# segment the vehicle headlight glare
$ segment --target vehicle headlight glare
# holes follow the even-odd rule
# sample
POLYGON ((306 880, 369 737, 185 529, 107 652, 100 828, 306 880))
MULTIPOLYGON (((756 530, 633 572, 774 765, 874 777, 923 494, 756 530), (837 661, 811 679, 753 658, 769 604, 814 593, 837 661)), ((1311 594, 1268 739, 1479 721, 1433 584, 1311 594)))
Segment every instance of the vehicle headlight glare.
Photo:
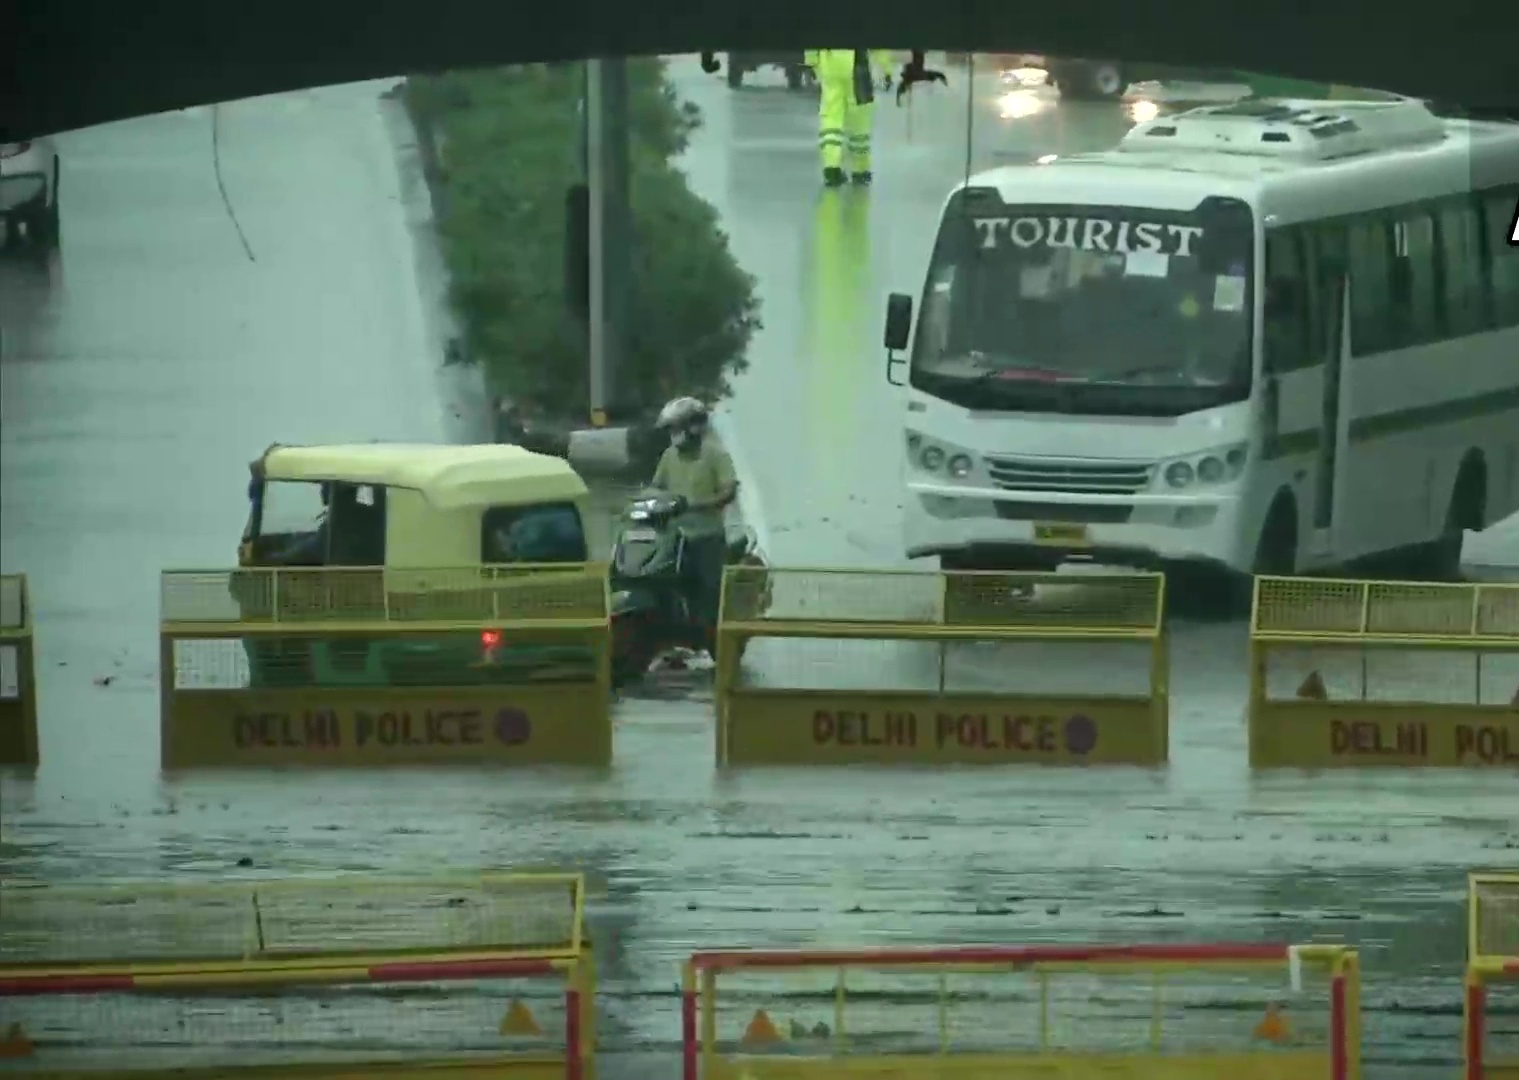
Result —
POLYGON ((927 471, 938 471, 944 463, 945 453, 940 447, 931 445, 922 450, 920 457, 920 462, 927 471))
POLYGON ((954 478, 963 478, 969 474, 972 468, 972 461, 967 455, 959 454, 950 458, 947 464, 947 471, 954 478))
POLYGON ((1167 483, 1173 488, 1182 488, 1192 484, 1194 477, 1194 470, 1188 462, 1176 462, 1167 467, 1164 474, 1167 483))

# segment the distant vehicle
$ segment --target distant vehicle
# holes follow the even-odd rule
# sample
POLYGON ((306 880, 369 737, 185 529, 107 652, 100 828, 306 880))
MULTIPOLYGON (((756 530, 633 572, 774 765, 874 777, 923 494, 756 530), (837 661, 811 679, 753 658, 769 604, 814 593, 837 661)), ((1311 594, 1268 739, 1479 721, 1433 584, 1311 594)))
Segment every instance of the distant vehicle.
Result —
POLYGON ((1026 83, 1043 80, 1057 88, 1063 98, 1074 100, 1119 100, 1133 83, 1180 80, 1185 82, 1232 84, 1244 81, 1239 73, 1230 70, 1185 68, 1169 65, 1111 60, 1053 57, 1036 54, 995 54, 995 61, 1007 82, 1026 83))
POLYGON ((728 52, 727 57, 726 78, 729 86, 736 89, 742 85, 745 75, 764 67, 773 66, 783 69, 787 85, 791 90, 798 90, 812 83, 811 72, 802 61, 802 55, 799 51, 780 53, 741 52, 728 52))
POLYGON ((1232 587, 1249 574, 1317 571, 1395 553, 1416 576, 1455 577, 1466 530, 1480 531, 1519 509, 1519 249, 1504 244, 1519 192, 1519 124, 1439 118, 1418 101, 1242 100, 1140 122, 1112 149, 992 170, 967 179, 947 200, 913 331, 911 297, 895 293, 888 302, 887 350, 912 349, 907 361, 888 356, 888 378, 905 365, 905 544, 909 557, 938 556, 944 568, 1050 567, 1069 560, 1224 571, 1217 580, 1232 587))
POLYGON ((51 139, 41 138, 26 142, 0 144, 0 219, 7 247, 23 242, 36 249, 48 250, 57 246, 60 233, 59 195, 62 167, 51 139))

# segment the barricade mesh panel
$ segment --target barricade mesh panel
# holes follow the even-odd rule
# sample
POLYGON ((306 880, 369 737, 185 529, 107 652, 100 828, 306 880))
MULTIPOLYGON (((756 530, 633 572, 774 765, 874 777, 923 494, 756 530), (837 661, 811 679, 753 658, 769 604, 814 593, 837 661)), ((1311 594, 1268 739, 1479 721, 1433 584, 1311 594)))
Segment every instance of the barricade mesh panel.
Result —
POLYGON ((0 575, 0 632, 21 630, 26 626, 25 594, 24 578, 19 575, 0 575))
POLYGON ((1509 981, 1491 981, 1487 984, 1483 1021, 1482 1057, 1487 1067, 1487 1080, 1508 1080, 1519 1077, 1519 978, 1509 981))
POLYGON ((1152 644, 1145 641, 920 641, 769 638, 750 638, 738 676, 738 685, 747 688, 936 693, 941 690, 953 693, 1080 695, 1141 698, 1150 696, 1152 644))
POLYGON ((1285 964, 1252 970, 1203 967, 1154 973, 1127 968, 1020 972, 934 969, 928 965, 892 971, 846 968, 842 1009, 839 1005, 838 970, 724 971, 717 976, 717 1047, 728 1058, 781 1055, 862 1056, 950 1053, 1030 1055, 1061 1052, 1088 1054, 1265 1054, 1327 1050, 1330 1038, 1330 981, 1322 971, 1306 972, 1302 988, 1294 993, 1285 964), (767 1040, 766 1021, 779 1037, 767 1040))
POLYGON ((299 954, 381 952, 394 950, 489 949, 568 951, 578 945, 577 904, 578 877, 545 875, 446 881, 299 881, 174 888, 158 886, 52 887, 0 886, 0 964, 70 964, 182 959, 238 959, 299 954))
POLYGON ((1298 700, 1305 680, 1317 672, 1328 701, 1345 702, 1361 700, 1410 703, 1503 705, 1511 702, 1519 691, 1519 651, 1501 652, 1460 649, 1404 649, 1347 645, 1283 644, 1273 640, 1265 650, 1265 691, 1268 701, 1298 700))
POLYGON ((1269 577, 1258 579, 1254 629, 1261 634, 1344 634, 1376 637, 1404 635, 1469 639, 1475 644, 1483 639, 1519 641, 1519 584, 1440 584, 1331 580, 1269 577))
POLYGON ((13 701, 18 700, 21 695, 20 651, 15 645, 0 644, 0 700, 13 701))
POLYGON ((724 616, 728 620, 750 619, 761 623, 815 621, 973 627, 1154 631, 1160 626, 1163 579, 1157 575, 1093 575, 997 573, 904 573, 735 567, 728 570, 724 616), (768 588, 768 604, 756 605, 751 599, 768 588))
POLYGON ((1475 934, 1476 953, 1480 956, 1519 959, 1519 874, 1509 875, 1482 875, 1474 877, 1471 882, 1471 912, 1475 934))
POLYGON ((29 1053, 3 1059, 4 1071, 21 1073, 71 1069, 117 1072, 129 1069, 470 1059, 522 1054, 564 1054, 566 1037, 563 981, 553 977, 292 986, 220 987, 213 989, 0 998, 0 1035, 18 1028, 32 1045, 29 1053))
POLYGON ((337 636, 265 634, 237 639, 178 638, 173 642, 174 690, 219 690, 371 686, 447 688, 593 680, 597 673, 598 654, 587 630, 582 644, 569 635, 537 636, 533 630, 497 630, 493 644, 486 646, 482 630, 439 633, 386 632, 382 634, 337 636))
POLYGON ((161 577, 161 617, 165 623, 245 623, 380 622, 401 623, 421 621, 478 622, 539 622, 551 620, 604 620, 609 610, 605 567, 590 565, 483 567, 404 570, 381 569, 248 569, 217 571, 165 571, 161 577))

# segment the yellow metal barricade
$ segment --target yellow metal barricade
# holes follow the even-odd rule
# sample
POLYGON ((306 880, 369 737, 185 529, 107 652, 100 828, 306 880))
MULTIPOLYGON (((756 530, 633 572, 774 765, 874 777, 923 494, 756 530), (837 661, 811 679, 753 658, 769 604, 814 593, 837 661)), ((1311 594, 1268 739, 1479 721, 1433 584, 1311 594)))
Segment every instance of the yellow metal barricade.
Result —
POLYGON ((1123 1080, 1358 1080, 1361 1074, 1359 965, 1355 950, 1335 945, 1058 945, 826 950, 749 950, 696 954, 685 965, 683 984, 683 1080, 870 1080, 1047 1080, 1098 1077, 1123 1080))
POLYGON ((583 885, 579 875, 498 875, 460 879, 287 881, 214 886, 7 887, 0 936, 0 1068, 37 1077, 147 1076, 268 1078, 442 1080, 509 1076, 526 1080, 575 1080, 594 1076, 595 966, 582 930, 583 885))
POLYGON ((1519 1080, 1519 1030, 1511 1023, 1501 1025, 1490 1022, 1492 1017, 1519 1015, 1519 873, 1478 873, 1469 876, 1468 897, 1469 919, 1467 967, 1464 1012, 1465 1080, 1519 1080))
POLYGON ((288 959, 318 952, 389 953, 512 948, 520 956, 540 957, 576 953, 583 947, 584 883, 580 874, 551 873, 531 874, 495 873, 486 875, 377 879, 366 876, 171 884, 143 882, 71 886, 0 883, 0 965, 8 968, 169 961, 196 962, 288 959))
POLYGON ((1453 766, 1519 768, 1519 584, 1442 584, 1264 577, 1256 580, 1251 632, 1250 757, 1256 767, 1304 767, 1453 766))
POLYGON ((31 612, 26 577, 19 575, 0 575, 0 765, 36 766, 38 762, 37 701, 31 612))
POLYGON ((859 762, 1109 764, 1159 765, 1168 759, 1167 661, 1163 576, 1154 574, 941 573, 734 567, 726 572, 718 637, 716 754, 720 765, 855 763, 859 762))
POLYGON ((165 767, 318 765, 381 766, 405 763, 606 764, 611 760, 609 595, 607 568, 602 564, 441 569, 258 569, 164 572, 161 599, 162 759, 165 767))

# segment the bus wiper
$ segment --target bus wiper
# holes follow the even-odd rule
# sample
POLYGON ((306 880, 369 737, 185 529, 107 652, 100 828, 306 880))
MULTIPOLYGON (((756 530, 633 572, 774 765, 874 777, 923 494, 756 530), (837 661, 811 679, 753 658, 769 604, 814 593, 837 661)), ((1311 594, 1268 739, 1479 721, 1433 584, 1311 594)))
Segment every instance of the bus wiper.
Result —
MULTIPOLYGON (((1172 375, 1181 378, 1189 378, 1188 374, 1173 363, 1153 363, 1101 372, 1102 381, 1118 382, 1145 376, 1172 375)), ((1197 384, 1194 377, 1190 384, 1197 384)))
POLYGON ((1008 366, 994 366, 969 377, 978 385, 1004 379, 1011 382, 1060 383, 1086 381, 1065 371, 1034 365, 1013 364, 1008 366))

